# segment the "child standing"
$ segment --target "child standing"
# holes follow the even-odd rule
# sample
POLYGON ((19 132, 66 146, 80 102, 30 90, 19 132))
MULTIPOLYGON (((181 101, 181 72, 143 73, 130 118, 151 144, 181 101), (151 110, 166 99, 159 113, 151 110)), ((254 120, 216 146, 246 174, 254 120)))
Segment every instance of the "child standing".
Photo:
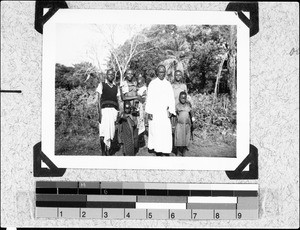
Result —
POLYGON ((173 89, 174 93, 175 100, 175 104, 176 106, 178 102, 179 104, 179 94, 183 91, 187 92, 187 86, 183 81, 183 74, 181 70, 176 70, 174 74, 174 82, 172 84, 173 89))
POLYGON ((124 74, 125 75, 125 79, 122 86, 120 86, 121 94, 121 98, 125 103, 125 101, 129 101, 132 107, 134 104, 134 102, 137 98, 137 83, 134 76, 134 71, 131 69, 127 69, 124 74))
POLYGON ((187 146, 189 145, 191 137, 191 126, 192 124, 191 119, 194 119, 192 115, 192 109, 191 104, 187 102, 187 94, 185 91, 181 91, 179 95, 179 102, 176 106, 177 122, 175 129, 175 146, 177 150, 176 153, 177 156, 179 152, 179 155, 184 156, 185 151, 187 150, 187 146))
POLYGON ((144 134, 145 136, 146 127, 144 127, 148 124, 146 124, 145 107, 146 98, 147 92, 147 88, 145 82, 145 78, 141 76, 139 76, 138 79, 138 89, 137 93, 139 97, 139 102, 137 107, 139 112, 138 123, 137 121, 139 140, 139 147, 144 147, 146 144, 144 134))
POLYGON ((130 102, 125 100, 124 105, 124 111, 121 115, 118 121, 119 125, 118 132, 119 143, 121 144, 121 147, 123 155, 128 156, 133 156, 137 153, 138 149, 138 130, 136 124, 136 119, 131 113, 132 108, 130 102))

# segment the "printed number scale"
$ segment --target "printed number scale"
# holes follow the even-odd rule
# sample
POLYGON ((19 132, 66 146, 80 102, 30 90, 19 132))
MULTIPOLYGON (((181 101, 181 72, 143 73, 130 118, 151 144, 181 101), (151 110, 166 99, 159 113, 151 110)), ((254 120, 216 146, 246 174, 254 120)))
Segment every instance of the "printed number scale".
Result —
POLYGON ((168 219, 197 220, 202 219, 206 220, 213 219, 258 219, 258 184, 213 184, 151 183, 129 182, 61 182, 36 181, 36 218, 81 218, 110 219, 168 219))

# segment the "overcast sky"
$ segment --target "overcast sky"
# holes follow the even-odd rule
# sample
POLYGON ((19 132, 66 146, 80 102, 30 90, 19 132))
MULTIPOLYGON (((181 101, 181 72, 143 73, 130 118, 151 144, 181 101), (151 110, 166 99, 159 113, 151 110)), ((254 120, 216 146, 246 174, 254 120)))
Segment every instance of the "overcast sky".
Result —
POLYGON ((97 25, 97 28, 91 24, 56 24, 56 63, 63 64, 67 66, 71 66, 78 63, 87 61, 93 63, 97 68, 98 66, 96 55, 98 55, 98 59, 100 63, 102 70, 106 70, 106 61, 109 55, 109 51, 110 47, 106 41, 103 34, 105 34, 107 40, 112 34, 112 28, 114 28, 114 34, 113 38, 116 45, 122 44, 133 35, 136 31, 140 31, 143 26, 139 25, 135 26, 132 30, 132 26, 124 25, 126 26, 118 25, 97 25), (101 32, 96 29, 100 27, 101 32))

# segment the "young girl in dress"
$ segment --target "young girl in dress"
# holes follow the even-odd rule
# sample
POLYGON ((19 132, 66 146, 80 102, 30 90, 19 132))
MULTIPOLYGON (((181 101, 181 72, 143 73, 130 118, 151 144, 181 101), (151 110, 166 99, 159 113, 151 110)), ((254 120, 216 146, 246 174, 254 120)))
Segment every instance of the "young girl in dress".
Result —
POLYGON ((183 156, 184 156, 186 149, 187 151, 187 146, 189 145, 191 137, 191 128, 192 122, 190 121, 194 119, 192 115, 192 108, 190 103, 188 103, 187 98, 187 94, 185 91, 181 91, 179 95, 179 103, 177 103, 176 107, 177 119, 177 123, 175 129, 175 139, 176 155, 183 156))
MULTIPOLYGON (((179 94, 183 91, 188 92, 187 87, 183 80, 183 72, 180 70, 176 70, 174 74, 174 80, 172 84, 173 90, 174 91, 175 105, 176 105, 181 102, 179 102, 179 94)), ((175 139, 174 134, 177 121, 176 117, 174 115, 171 119, 172 127, 173 146, 172 152, 176 153, 175 139)), ((188 94, 187 95, 187 103, 190 103, 190 98, 188 94)))

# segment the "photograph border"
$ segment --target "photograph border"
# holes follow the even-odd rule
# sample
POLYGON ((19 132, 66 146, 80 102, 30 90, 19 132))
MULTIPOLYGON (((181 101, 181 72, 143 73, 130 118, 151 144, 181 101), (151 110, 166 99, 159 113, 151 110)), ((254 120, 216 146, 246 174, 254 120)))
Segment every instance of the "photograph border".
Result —
POLYGON ((57 167, 70 168, 120 169, 150 169, 173 170, 234 170, 249 153, 250 133, 250 124, 249 120, 250 112, 250 86, 249 82, 250 70, 250 62, 249 29, 239 18, 236 12, 212 11, 195 11, 151 10, 111 10, 89 9, 61 9, 45 23, 43 31, 43 53, 42 76, 42 151, 57 167), (112 24, 165 24, 188 25, 200 24, 205 25, 237 25, 237 31, 237 131, 236 135, 237 141, 235 158, 213 157, 182 157, 118 156, 76 156, 78 155, 59 156, 55 155, 55 67, 56 59, 55 50, 57 37, 56 36, 56 23, 85 24, 85 23, 112 24))

